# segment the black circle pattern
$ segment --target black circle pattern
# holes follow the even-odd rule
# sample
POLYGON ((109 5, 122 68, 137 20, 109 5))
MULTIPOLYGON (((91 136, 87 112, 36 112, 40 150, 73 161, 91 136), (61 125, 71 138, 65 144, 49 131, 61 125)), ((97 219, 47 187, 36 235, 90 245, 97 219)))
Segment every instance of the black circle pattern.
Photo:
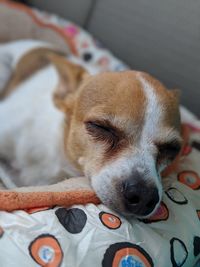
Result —
POLYGON ((179 239, 174 237, 170 241, 170 246, 171 258, 172 266, 175 267, 179 267, 183 266, 183 265, 185 262, 188 256, 188 251, 185 245, 182 240, 179 239), (184 257, 181 259, 177 259, 176 251, 175 242, 178 242, 179 246, 183 251, 182 256, 184 257), (185 252, 185 257, 184 255, 185 252))
POLYGON ((194 249, 194 256, 198 256, 200 253, 200 237, 196 236, 195 235, 193 243, 194 249))
POLYGON ((85 225, 87 220, 87 216, 83 210, 78 208, 73 208, 69 209, 63 208, 58 208, 55 213, 59 221, 67 231, 73 234, 75 234, 80 233, 83 229, 85 225))
POLYGON ((188 203, 188 201, 181 191, 180 192, 177 188, 173 187, 171 187, 165 192, 169 199, 175 203, 178 204, 183 205, 188 203), (172 193, 173 191, 177 194, 172 193), (178 198, 177 196, 178 194, 178 198))

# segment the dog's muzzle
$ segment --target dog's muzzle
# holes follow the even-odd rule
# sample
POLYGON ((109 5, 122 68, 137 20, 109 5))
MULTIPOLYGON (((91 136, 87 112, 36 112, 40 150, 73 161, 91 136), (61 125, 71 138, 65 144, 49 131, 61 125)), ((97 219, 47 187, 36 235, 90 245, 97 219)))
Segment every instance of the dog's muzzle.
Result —
POLYGON ((160 201, 158 189, 156 185, 145 180, 141 178, 139 180, 138 173, 137 176, 130 179, 130 178, 122 183, 122 191, 124 204, 125 208, 128 212, 133 214, 137 216, 147 216, 152 213, 156 206, 159 202, 160 201))

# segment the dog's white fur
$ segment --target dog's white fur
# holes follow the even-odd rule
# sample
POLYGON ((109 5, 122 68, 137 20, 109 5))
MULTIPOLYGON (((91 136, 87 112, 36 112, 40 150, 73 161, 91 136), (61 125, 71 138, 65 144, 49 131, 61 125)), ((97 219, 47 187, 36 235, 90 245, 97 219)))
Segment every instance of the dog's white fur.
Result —
MULTIPOLYGON (((12 181, 12 175, 5 171, 8 169, 5 164, 0 163, 1 177, 7 186, 12 187, 15 185, 34 185, 51 184, 57 182, 57 178, 60 174, 62 170, 70 176, 80 175, 68 162, 64 155, 63 140, 63 131, 60 130, 63 126, 64 117, 63 113, 56 108, 52 100, 52 95, 59 81, 59 77, 54 66, 48 66, 34 75, 29 79, 20 84, 13 93, 0 103, 0 158, 3 157, 11 166, 15 173, 15 181, 12 181), (33 161, 35 165, 29 163, 33 161), (20 175, 16 174, 20 171, 20 175)), ((34 48, 49 45, 36 41, 19 41, 14 43, 8 44, 0 47, 0 54, 8 53, 12 59, 12 67, 13 69, 23 54, 34 48)))

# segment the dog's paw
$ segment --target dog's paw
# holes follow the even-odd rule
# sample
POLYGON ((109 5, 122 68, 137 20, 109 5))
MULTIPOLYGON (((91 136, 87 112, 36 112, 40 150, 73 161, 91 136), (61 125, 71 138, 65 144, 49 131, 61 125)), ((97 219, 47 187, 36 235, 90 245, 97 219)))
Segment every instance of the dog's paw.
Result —
POLYGON ((5 53, 0 53, 0 93, 3 90, 11 76, 12 72, 12 66, 13 58, 11 54, 7 53, 3 52, 5 53))

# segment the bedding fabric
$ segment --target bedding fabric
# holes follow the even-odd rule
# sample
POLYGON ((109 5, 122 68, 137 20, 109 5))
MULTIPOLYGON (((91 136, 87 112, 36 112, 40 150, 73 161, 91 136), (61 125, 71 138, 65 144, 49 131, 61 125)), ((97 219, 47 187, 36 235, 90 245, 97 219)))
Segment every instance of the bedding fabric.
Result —
MULTIPOLYGON (((189 138, 183 150, 176 172, 172 173, 165 179, 166 187, 161 205, 154 216, 146 220, 126 219, 101 204, 74 205, 70 207, 52 206, 13 211, 13 212, 0 211, 0 266, 5 267, 17 266, 24 267, 30 266, 67 267, 89 266, 118 267, 177 267, 181 266, 185 267, 200 266, 200 163, 200 121, 183 109, 183 120, 189 132, 189 138)), ((55 31, 54 25, 60 34, 67 37, 72 54, 77 55, 78 59, 72 55, 71 59, 84 65, 93 73, 108 70, 122 70, 128 67, 105 49, 87 33, 72 23, 51 15, 35 10, 30 10, 32 17, 36 17, 40 27, 49 27, 55 31)), ((14 9, 18 12, 22 12, 18 5, 8 5, 2 0, 1 5, 14 9)), ((27 16, 27 9, 23 9, 27 16)))

